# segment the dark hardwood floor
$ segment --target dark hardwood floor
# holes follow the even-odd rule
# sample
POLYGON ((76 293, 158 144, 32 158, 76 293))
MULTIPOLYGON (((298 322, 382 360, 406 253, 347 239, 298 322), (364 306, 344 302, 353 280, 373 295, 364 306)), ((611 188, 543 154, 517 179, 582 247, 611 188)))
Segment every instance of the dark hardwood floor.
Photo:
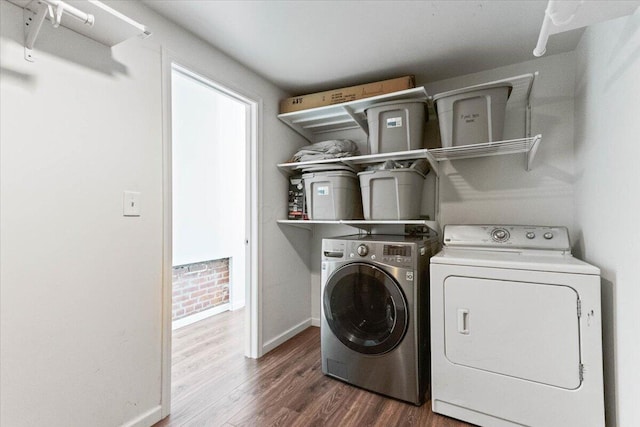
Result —
POLYGON ((403 426, 462 427, 468 424, 432 413, 430 400, 418 407, 368 392, 323 375, 321 369, 319 328, 311 327, 258 360, 247 359, 243 355, 243 314, 242 310, 221 314, 175 331, 173 335, 172 388, 172 414, 154 427, 181 426, 385 426, 403 426))

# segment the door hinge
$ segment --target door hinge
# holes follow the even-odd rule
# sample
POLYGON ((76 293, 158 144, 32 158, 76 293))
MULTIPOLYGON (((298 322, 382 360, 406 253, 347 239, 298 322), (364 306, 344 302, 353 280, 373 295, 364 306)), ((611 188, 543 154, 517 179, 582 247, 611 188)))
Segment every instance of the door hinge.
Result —
POLYGON ((583 382, 584 378, 584 366, 581 362, 581 364, 579 364, 579 379, 581 383, 583 382))
POLYGON ((582 312, 581 301, 579 297, 577 300, 577 312, 578 318, 580 318, 582 314, 582 312))

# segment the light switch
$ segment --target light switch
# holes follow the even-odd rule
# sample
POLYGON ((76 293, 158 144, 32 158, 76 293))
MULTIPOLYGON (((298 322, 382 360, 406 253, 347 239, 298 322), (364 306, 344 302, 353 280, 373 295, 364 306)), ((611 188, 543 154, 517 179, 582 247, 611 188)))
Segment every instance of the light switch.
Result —
POLYGON ((126 191, 125 190, 123 200, 123 216, 141 216, 140 207, 140 192, 126 191))

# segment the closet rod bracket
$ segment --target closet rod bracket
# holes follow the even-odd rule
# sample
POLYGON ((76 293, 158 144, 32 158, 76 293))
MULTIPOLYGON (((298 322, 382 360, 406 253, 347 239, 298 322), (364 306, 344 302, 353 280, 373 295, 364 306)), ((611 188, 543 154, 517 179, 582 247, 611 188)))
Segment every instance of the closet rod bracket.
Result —
POLYGON ((91 14, 87 14, 64 2, 59 0, 36 0, 35 12, 26 7, 23 8, 25 61, 34 62, 34 58, 33 51, 36 40, 39 34, 45 19, 48 16, 54 28, 59 28, 64 13, 80 21, 84 24, 90 27, 94 25, 95 21, 95 17, 91 14))
POLYGON ((24 59, 30 62, 35 62, 33 51, 34 45, 46 16, 48 9, 47 5, 41 4, 37 13, 25 8, 23 9, 24 43, 24 59))

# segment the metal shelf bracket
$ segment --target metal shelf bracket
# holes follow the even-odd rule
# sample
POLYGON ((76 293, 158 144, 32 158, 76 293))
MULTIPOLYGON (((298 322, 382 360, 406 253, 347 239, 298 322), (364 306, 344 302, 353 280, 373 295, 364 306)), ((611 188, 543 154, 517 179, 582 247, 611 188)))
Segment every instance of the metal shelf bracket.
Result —
POLYGON ((537 136, 533 137, 533 141, 529 150, 526 154, 526 170, 530 172, 532 168, 532 164, 540 144, 541 139, 541 135, 535 135, 537 136))
POLYGON ((63 14, 66 14, 80 21, 84 24, 90 27, 94 25, 95 21, 95 17, 91 14, 85 13, 62 1, 56 0, 38 0, 35 7, 38 11, 34 12, 25 7, 23 12, 25 41, 24 45, 25 53, 25 61, 34 62, 33 49, 45 18, 48 16, 54 28, 58 28, 61 23, 63 14))
POLYGON ((43 4, 39 8, 37 14, 27 9, 23 9, 24 40, 24 56, 26 61, 34 62, 33 48, 40 31, 48 10, 48 6, 43 4))

